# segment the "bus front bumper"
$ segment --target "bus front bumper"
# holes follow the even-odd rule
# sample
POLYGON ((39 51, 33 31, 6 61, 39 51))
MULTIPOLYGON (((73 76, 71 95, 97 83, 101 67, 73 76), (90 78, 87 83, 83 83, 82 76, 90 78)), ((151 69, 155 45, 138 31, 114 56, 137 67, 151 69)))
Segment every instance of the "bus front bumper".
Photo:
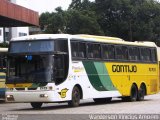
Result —
POLYGON ((60 97, 57 92, 57 94, 56 95, 55 91, 38 91, 40 92, 36 91, 37 92, 33 91, 35 92, 27 91, 23 92, 17 91, 19 92, 6 92, 6 102, 50 102, 61 101, 60 97))

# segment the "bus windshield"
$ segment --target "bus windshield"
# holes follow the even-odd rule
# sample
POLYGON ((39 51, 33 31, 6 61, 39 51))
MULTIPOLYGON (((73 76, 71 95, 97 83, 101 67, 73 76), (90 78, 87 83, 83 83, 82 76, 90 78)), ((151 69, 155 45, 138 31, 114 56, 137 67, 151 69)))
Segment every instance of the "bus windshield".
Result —
POLYGON ((37 53, 35 54, 43 53, 54 52, 58 51, 63 52, 67 52, 68 50, 67 44, 68 46, 67 40, 61 39, 50 40, 44 39, 46 40, 37 40, 33 41, 35 40, 21 41, 13 41, 10 43, 9 52, 11 54, 20 54, 37 53))
POLYGON ((46 40, 39 40, 17 41, 13 41, 10 43, 8 59, 8 65, 7 78, 6 82, 7 84, 26 83, 38 83, 55 82, 55 80, 57 84, 62 83, 65 79, 67 75, 68 71, 69 62, 68 51, 68 41, 64 39, 58 39, 50 40, 44 39, 46 40))
POLYGON ((8 77, 6 83, 38 83, 51 82, 52 78, 51 78, 53 73, 52 72, 52 55, 20 55, 18 56, 10 56, 9 59, 9 68, 8 77))

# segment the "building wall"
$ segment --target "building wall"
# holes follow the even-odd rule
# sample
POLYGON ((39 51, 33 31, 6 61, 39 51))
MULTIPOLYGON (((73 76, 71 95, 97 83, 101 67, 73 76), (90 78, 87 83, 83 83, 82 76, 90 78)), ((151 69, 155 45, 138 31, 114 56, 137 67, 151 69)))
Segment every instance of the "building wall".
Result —
MULTIPOLYGON (((11 28, 12 30, 12 38, 16 37, 25 36, 29 34, 29 27, 15 27, 11 28)), ((21 3, 22 1, 16 0, 11 0, 11 2, 16 4, 21 5, 21 3)), ((25 2, 26 5, 27 3, 27 1, 24 1, 23 0, 23 4, 25 2)))
POLYGON ((4 42, 3 41, 3 28, 0 28, 0 43, 4 42))
MULTIPOLYGON (((9 41, 11 38, 18 37, 22 36, 29 35, 29 27, 13 27, 11 28, 5 28, 5 35, 6 33, 5 37, 6 35, 5 41, 9 41)), ((3 32, 3 28, 0 28, 1 33, 0 36, 0 43, 4 42, 3 32)), ((20 1, 16 0, 7 0, 9 1, 15 4, 21 5, 19 4, 21 4, 20 1)), ((24 4, 26 4, 28 3, 25 1, 22 1, 27 3, 24 4)))
POLYGON ((24 36, 29 35, 29 28, 27 27, 13 27, 12 29, 11 27, 12 34, 12 38, 24 36))

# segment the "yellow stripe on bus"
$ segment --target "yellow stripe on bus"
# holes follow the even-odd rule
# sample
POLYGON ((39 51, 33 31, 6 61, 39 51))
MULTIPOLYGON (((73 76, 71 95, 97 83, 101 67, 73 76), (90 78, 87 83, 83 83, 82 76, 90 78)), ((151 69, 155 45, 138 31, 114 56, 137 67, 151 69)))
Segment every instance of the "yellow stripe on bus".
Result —
POLYGON ((88 35, 80 35, 80 37, 87 38, 93 38, 97 40, 103 40, 101 41, 111 40, 115 40, 124 41, 122 39, 114 37, 108 37, 102 36, 88 35))
POLYGON ((9 88, 23 88, 32 86, 32 83, 20 83, 18 84, 6 84, 6 87, 9 88))

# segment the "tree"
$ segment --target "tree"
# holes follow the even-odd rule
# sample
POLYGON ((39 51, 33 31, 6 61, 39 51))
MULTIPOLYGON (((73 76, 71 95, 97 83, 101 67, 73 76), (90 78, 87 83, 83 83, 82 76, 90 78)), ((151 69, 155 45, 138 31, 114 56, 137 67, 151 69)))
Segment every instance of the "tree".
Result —
POLYGON ((87 34, 104 35, 108 36, 119 37, 125 40, 132 41, 150 41, 159 42, 160 40, 160 4, 155 0, 95 0, 95 2, 91 2, 88 0, 72 0, 72 2, 69 7, 67 11, 63 11, 60 7, 56 8, 56 12, 50 13, 43 13, 40 17, 40 24, 42 29, 47 33, 60 33, 58 32, 73 34, 87 34))
POLYGON ((95 7, 94 3, 89 1, 90 0, 72 0, 72 2, 69 7, 68 12, 70 15, 68 22, 67 29, 67 33, 76 34, 91 34, 102 35, 104 34, 100 27, 100 26, 97 21, 97 16, 95 11, 95 7))
POLYGON ((158 39, 159 34, 157 30, 160 26, 156 21, 160 16, 159 11, 160 13, 160 4, 157 2, 153 0, 101 0, 97 0, 95 1, 96 7, 96 12, 98 16, 98 22, 106 35, 119 37, 129 41, 149 41, 153 40, 156 41, 157 37, 158 39))
POLYGON ((71 5, 70 3, 69 9, 80 9, 81 7, 81 0, 72 0, 71 5))
POLYGON ((93 12, 84 10, 85 11, 71 10, 69 12, 68 10, 70 17, 69 15, 69 20, 67 26, 67 33, 74 34, 92 34, 103 35, 103 31, 101 31, 101 29, 99 25, 96 20, 97 20, 94 10, 93 12))
POLYGON ((50 23, 50 13, 48 12, 44 13, 42 13, 40 17, 40 26, 41 30, 45 30, 46 28, 50 23))
POLYGON ((59 33, 66 33, 65 29, 66 27, 67 22, 66 19, 66 12, 61 9, 61 7, 57 7, 59 8, 56 8, 56 12, 50 13, 47 12, 42 14, 40 17, 40 26, 43 26, 40 28, 45 28, 44 31, 46 33, 50 33, 54 34, 59 33))
MULTIPOLYGON (((97 17, 95 11, 85 10, 85 9, 81 10, 76 10, 76 8, 72 9, 68 9, 67 11, 63 11, 60 7, 56 8, 56 12, 50 13, 43 13, 40 17, 40 24, 46 33, 61 33, 78 34, 92 34, 103 35, 103 32, 100 27, 97 21, 97 17), (47 27, 44 27, 45 26, 47 27)), ((87 0, 83 2, 85 2, 82 6, 84 6, 85 8, 85 4, 88 5, 87 3, 89 3, 88 0, 87 0)), ((88 9, 91 7, 86 7, 87 10, 88 9)))

